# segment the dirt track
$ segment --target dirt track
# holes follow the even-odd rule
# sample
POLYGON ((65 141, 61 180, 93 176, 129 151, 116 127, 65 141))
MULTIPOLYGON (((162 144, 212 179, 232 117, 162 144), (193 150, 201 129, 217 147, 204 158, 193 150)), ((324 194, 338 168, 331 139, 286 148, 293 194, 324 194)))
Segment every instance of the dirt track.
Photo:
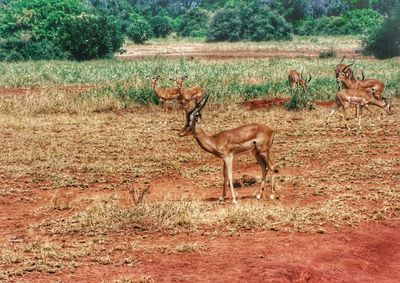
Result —
MULTIPOLYGON (((314 58, 319 56, 321 52, 330 50, 326 48, 317 48, 313 49, 297 47, 285 49, 265 46, 267 47, 254 48, 254 50, 239 49, 235 50, 225 50, 217 46, 211 49, 210 48, 210 44, 200 43, 194 43, 192 44, 179 44, 155 45, 131 46, 127 48, 127 52, 117 56, 118 59, 123 60, 137 60, 159 56, 163 58, 180 58, 193 59, 197 58, 206 59, 210 59, 259 58, 314 58)), ((359 56, 357 49, 351 49, 334 49, 338 57, 344 56, 351 57, 359 56)))

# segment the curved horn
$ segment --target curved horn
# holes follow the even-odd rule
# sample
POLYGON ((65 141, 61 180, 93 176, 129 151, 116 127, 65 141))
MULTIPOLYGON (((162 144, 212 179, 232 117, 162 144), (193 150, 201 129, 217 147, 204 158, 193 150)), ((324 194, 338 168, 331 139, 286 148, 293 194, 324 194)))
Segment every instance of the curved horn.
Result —
POLYGON ((303 79, 304 81, 303 75, 304 67, 302 67, 300 76, 302 80, 303 79))
POLYGON ((365 76, 364 72, 365 66, 364 66, 361 71, 362 75, 362 80, 366 79, 365 78, 365 76))
POLYGON ((353 58, 353 62, 351 64, 347 65, 346 66, 343 70, 344 71, 345 71, 350 67, 355 64, 355 60, 353 58))
POLYGON ((201 103, 204 99, 204 101, 200 107, 198 111, 201 111, 203 109, 207 102, 209 97, 209 95, 206 95, 203 99, 198 102, 201 103))
POLYGON ((307 82, 308 84, 310 82, 312 78, 311 73, 309 74, 309 78, 307 82))
POLYGON ((345 54, 339 64, 343 63, 344 60, 346 56, 345 54))
POLYGON ((208 99, 209 95, 208 95, 204 97, 193 107, 193 109, 188 112, 187 115, 189 116, 194 113, 197 112, 201 111, 202 109, 205 105, 208 99), (204 100, 204 104, 203 102, 204 100))

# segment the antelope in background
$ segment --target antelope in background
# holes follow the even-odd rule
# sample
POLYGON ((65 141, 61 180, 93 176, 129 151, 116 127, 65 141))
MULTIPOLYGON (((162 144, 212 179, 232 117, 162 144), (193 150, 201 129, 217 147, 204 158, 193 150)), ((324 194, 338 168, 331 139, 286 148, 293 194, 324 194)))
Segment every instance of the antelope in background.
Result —
POLYGON ((200 86, 188 87, 190 88, 183 87, 183 85, 184 81, 189 77, 186 75, 175 79, 176 85, 179 90, 179 98, 178 98, 182 106, 185 109, 186 113, 189 109, 190 102, 193 101, 197 104, 199 100, 203 97, 204 91, 200 86))
POLYGON ((161 76, 152 77, 146 76, 146 78, 150 80, 152 88, 156 96, 159 98, 163 105, 164 113, 165 111, 166 113, 167 109, 166 101, 177 99, 179 96, 179 88, 175 87, 167 88, 160 88, 158 84, 158 80, 161 76))
POLYGON ((343 89, 336 94, 336 106, 330 113, 326 125, 328 126, 332 115, 341 108, 343 109, 343 115, 341 115, 346 127, 349 128, 346 124, 346 109, 352 104, 360 107, 360 112, 358 118, 359 119, 358 124, 361 130, 361 124, 362 108, 368 105, 372 105, 377 106, 383 109, 390 115, 392 114, 390 105, 386 99, 378 100, 375 96, 375 91, 376 90, 372 89, 372 93, 369 93, 364 90, 354 89, 343 89))
POLYGON ((303 70, 302 68, 300 75, 299 72, 296 70, 289 70, 288 75, 289 85, 293 88, 298 87, 296 86, 301 85, 305 93, 307 90, 307 84, 311 81, 312 77, 310 73, 309 75, 309 79, 306 81, 303 77, 303 70))
POLYGON ((233 129, 222 131, 214 135, 208 135, 203 129, 200 123, 201 115, 201 111, 206 104, 209 96, 204 96, 195 106, 191 111, 186 113, 186 123, 178 135, 182 137, 192 135, 202 149, 214 155, 219 158, 223 159, 224 163, 223 170, 224 178, 223 191, 220 200, 224 200, 226 196, 226 188, 229 183, 231 191, 233 204, 237 203, 232 181, 232 165, 234 156, 251 151, 262 169, 262 177, 260 190, 256 197, 257 199, 261 199, 263 193, 268 170, 271 170, 271 181, 272 193, 269 198, 275 199, 274 188, 273 164, 270 157, 270 149, 272 145, 274 137, 274 132, 270 127, 260 124, 247 124, 233 129))

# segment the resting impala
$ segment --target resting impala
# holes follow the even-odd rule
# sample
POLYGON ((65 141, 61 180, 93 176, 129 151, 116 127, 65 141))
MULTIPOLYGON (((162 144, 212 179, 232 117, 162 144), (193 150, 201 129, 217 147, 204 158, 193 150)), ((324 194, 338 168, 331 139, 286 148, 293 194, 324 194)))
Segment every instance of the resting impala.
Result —
POLYGON ((185 75, 184 76, 176 78, 175 80, 177 87, 179 90, 179 98, 178 98, 183 108, 187 111, 189 110, 189 105, 191 101, 194 101, 196 105, 197 104, 199 100, 203 97, 204 91, 200 86, 196 86, 187 88, 183 87, 183 83, 188 77, 189 76, 185 75))
POLYGON ((305 92, 307 91, 307 85, 311 80, 312 78, 310 73, 309 75, 309 79, 306 81, 303 77, 303 70, 302 70, 300 75, 297 70, 289 70, 288 74, 288 78, 290 86, 293 88, 297 87, 300 84, 305 92))
POLYGON ((251 151, 254 156, 261 167, 262 173, 261 187, 259 192, 255 198, 261 199, 263 193, 268 170, 271 170, 271 186, 272 190, 271 199, 275 199, 274 188, 273 164, 270 157, 270 149, 272 145, 274 137, 274 132, 270 127, 260 124, 247 124, 233 129, 222 131, 214 135, 208 135, 203 129, 200 123, 201 115, 201 111, 206 104, 209 96, 204 96, 195 106, 190 112, 186 113, 186 123, 179 134, 180 137, 185 136, 192 135, 195 139, 202 149, 224 160, 223 172, 224 174, 224 181, 222 195, 220 200, 224 200, 226 196, 226 188, 229 183, 232 196, 232 202, 236 203, 236 196, 233 188, 232 177, 232 164, 234 155, 249 152, 251 151))
POLYGON ((146 76, 146 78, 150 80, 152 87, 153 90, 155 94, 160 100, 162 102, 164 111, 165 111, 166 113, 167 109, 166 101, 171 100, 177 99, 179 96, 179 90, 177 87, 165 88, 164 89, 159 87, 158 82, 157 82, 160 77, 161 76, 153 77, 146 76))
MULTIPOLYGON (((343 89, 336 94, 336 107, 331 111, 327 120, 327 126, 328 126, 332 115, 341 108, 343 109, 343 115, 341 115, 344 121, 346 121, 346 109, 352 104, 360 107, 360 111, 358 119, 359 119, 358 124, 361 130, 361 122, 362 108, 368 105, 374 105, 384 109, 390 116, 392 114, 390 105, 385 98, 381 100, 376 99, 374 91, 376 90, 372 89, 372 93, 369 93, 363 90, 351 89, 343 89)), ((348 128, 346 124, 344 125, 348 128)))

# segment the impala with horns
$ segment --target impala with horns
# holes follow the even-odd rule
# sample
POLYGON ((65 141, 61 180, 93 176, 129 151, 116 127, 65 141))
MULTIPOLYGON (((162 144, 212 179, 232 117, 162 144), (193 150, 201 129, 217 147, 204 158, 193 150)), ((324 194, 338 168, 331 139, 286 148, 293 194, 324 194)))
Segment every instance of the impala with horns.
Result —
POLYGON ((178 99, 179 95, 179 88, 175 87, 167 88, 160 88, 158 84, 158 80, 161 76, 152 77, 146 76, 146 78, 150 80, 152 88, 156 96, 159 98, 163 105, 164 111, 167 111, 167 108, 166 101, 177 99, 178 99))
POLYGON ((341 114, 342 118, 345 123, 345 126, 348 128, 346 124, 346 109, 352 104, 360 107, 360 111, 358 119, 358 125, 361 130, 361 119, 363 106, 364 107, 368 105, 373 105, 379 107, 383 109, 390 115, 392 114, 390 105, 384 97, 382 100, 377 100, 374 94, 375 90, 373 88, 371 94, 363 90, 351 89, 343 89, 336 94, 336 106, 330 113, 327 120, 327 126, 328 126, 331 118, 334 113, 341 108, 343 109, 343 114, 341 114))
POLYGON ((197 104, 199 100, 203 97, 204 93, 204 89, 199 86, 187 87, 189 88, 183 87, 184 80, 185 81, 188 77, 189 76, 185 75, 175 79, 176 85, 179 90, 179 98, 178 98, 181 104, 186 111, 190 110, 189 109, 190 102, 193 101, 197 104))
POLYGON ((255 157, 261 168, 262 172, 261 186, 260 190, 256 196, 257 200, 261 198, 263 193, 268 170, 271 170, 271 187, 272 193, 270 196, 271 200, 275 198, 274 191, 274 187, 273 164, 270 157, 270 151, 274 137, 274 130, 267 126, 255 123, 243 125, 233 129, 222 131, 213 135, 208 135, 203 129, 200 123, 201 116, 201 112, 207 102, 209 96, 204 96, 195 106, 191 111, 186 114, 186 122, 178 136, 185 136, 192 135, 202 149, 214 155, 219 158, 223 159, 224 165, 223 164, 224 181, 222 195, 220 199, 224 200, 226 196, 226 189, 229 184, 232 196, 232 202, 236 203, 236 197, 233 186, 232 175, 232 169, 233 157, 242 153, 251 152, 255 157))
POLYGON ((354 78, 354 76, 349 77, 346 75, 348 70, 348 69, 351 65, 347 65, 339 74, 337 78, 337 81, 342 83, 346 89, 352 89, 363 90, 370 93, 374 95, 377 100, 381 100, 382 96, 382 93, 384 89, 384 84, 382 81, 375 79, 370 79, 358 80, 354 78))
MULTIPOLYGON (((346 73, 345 74, 347 78, 349 78, 353 77, 353 71, 350 67, 355 64, 355 60, 349 65, 347 65, 343 63, 346 57, 345 54, 342 59, 338 65, 336 67, 335 72, 335 76, 338 87, 338 92, 340 89, 340 82, 336 79, 338 79, 340 73, 344 71, 344 69, 346 69, 346 73)), ((346 88, 346 87, 342 82, 342 88, 346 88)))
POLYGON ((302 68, 300 75, 299 72, 296 70, 289 70, 288 73, 288 77, 289 85, 293 88, 297 87, 297 86, 301 85, 304 91, 307 91, 307 86, 309 82, 310 82, 312 78, 311 74, 309 74, 309 79, 306 81, 303 77, 303 70, 302 68))

